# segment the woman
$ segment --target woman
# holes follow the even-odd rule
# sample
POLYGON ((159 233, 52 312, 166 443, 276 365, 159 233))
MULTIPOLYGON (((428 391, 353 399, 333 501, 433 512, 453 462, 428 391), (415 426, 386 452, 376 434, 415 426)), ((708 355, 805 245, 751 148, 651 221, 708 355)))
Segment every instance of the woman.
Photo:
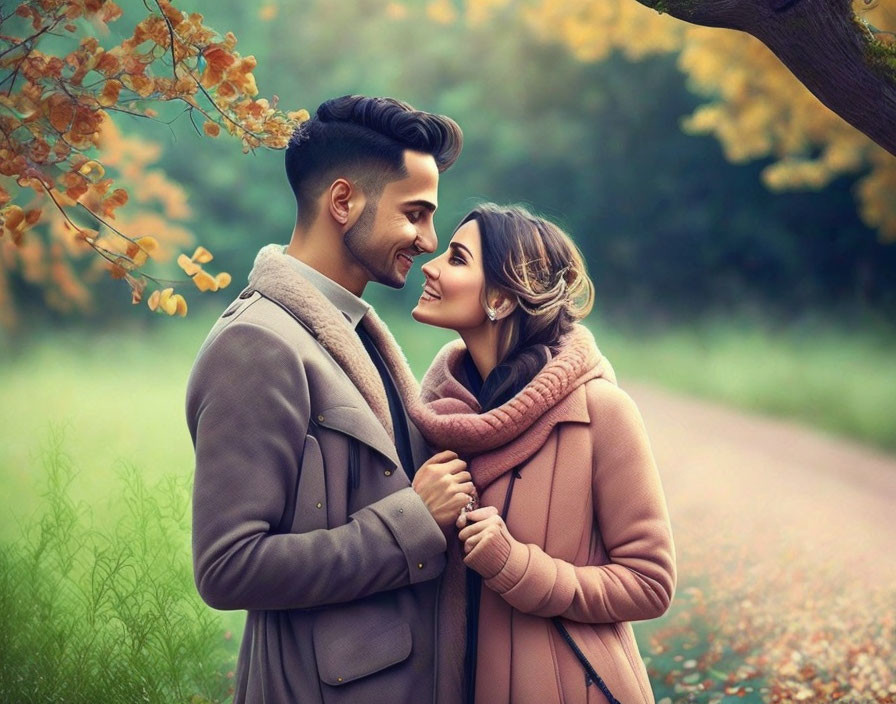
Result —
MULTIPOLYGON (((452 448, 468 460, 481 507, 462 514, 457 521, 457 558, 482 580, 468 579, 466 616, 457 599, 445 601, 441 621, 467 631, 467 698, 483 704, 620 701, 626 704, 655 701, 628 621, 656 618, 665 612, 673 596, 676 575, 671 531, 662 488, 641 418, 632 400, 616 386, 613 370, 584 326, 576 323, 587 315, 593 303, 593 288, 575 244, 558 227, 518 207, 486 205, 473 209, 456 230, 446 252, 423 266, 426 285, 412 316, 420 322, 457 331, 461 339, 444 346, 423 379, 421 397, 408 405, 415 422, 431 445, 452 448)), ((462 578, 454 582, 455 593, 463 591, 462 578)))

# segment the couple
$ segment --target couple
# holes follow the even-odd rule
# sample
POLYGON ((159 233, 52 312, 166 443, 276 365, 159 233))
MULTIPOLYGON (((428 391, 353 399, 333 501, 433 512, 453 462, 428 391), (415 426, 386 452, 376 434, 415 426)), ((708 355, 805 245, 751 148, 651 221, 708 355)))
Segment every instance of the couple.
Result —
POLYGON ((673 543, 662 487, 640 416, 585 327, 578 323, 591 309, 593 289, 576 246, 560 228, 519 208, 480 205, 462 220, 444 251, 424 263, 425 287, 412 316, 423 324, 456 330, 460 338, 441 349, 419 387, 392 335, 361 295, 370 280, 401 289, 415 257, 438 249, 433 223, 439 175, 459 157, 463 137, 457 123, 392 99, 347 96, 322 103, 314 117, 296 129, 286 153, 286 172, 297 201, 298 218, 288 247, 269 245, 259 251, 246 288, 216 322, 196 359, 187 390, 187 415, 196 455, 193 512, 194 573, 199 593, 214 608, 248 610, 234 686, 234 703, 288 704, 310 702, 479 704, 578 702, 654 702, 629 621, 656 618, 668 609, 676 580, 673 543))

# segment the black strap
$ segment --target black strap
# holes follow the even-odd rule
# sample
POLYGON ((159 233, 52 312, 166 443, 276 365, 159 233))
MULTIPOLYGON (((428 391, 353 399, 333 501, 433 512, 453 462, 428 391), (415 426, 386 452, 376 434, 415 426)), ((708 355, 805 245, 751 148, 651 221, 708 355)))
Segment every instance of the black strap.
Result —
MULTIPOLYGON (((552 617, 552 621, 585 670, 585 676, 586 688, 593 683, 597 685, 610 704, 622 704, 612 694, 609 688, 598 674, 585 655, 575 642, 568 630, 559 617, 552 617)), ((501 515, 502 519, 506 522, 515 481, 521 477, 520 470, 521 464, 513 469, 508 486, 501 515)), ((468 699, 469 703, 473 699, 468 699)))

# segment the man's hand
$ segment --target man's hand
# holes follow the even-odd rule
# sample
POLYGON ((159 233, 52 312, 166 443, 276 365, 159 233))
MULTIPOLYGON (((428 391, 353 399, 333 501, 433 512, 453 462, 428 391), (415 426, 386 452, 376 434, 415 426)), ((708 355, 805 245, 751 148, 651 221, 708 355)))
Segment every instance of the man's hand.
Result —
POLYGON ((475 489, 470 473, 466 471, 467 463, 459 458, 454 451, 443 451, 433 456, 422 465, 414 475, 412 485, 439 526, 445 531, 455 522, 463 507, 467 505, 475 494, 475 489))

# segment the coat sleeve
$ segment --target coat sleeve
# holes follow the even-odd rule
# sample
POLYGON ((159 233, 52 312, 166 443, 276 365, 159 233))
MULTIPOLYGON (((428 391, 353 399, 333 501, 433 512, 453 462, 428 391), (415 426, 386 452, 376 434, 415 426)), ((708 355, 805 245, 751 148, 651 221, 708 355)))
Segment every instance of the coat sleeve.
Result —
POLYGON ((404 488, 354 513, 345 525, 298 534, 274 532, 283 519, 289 494, 295 491, 309 419, 310 402, 304 367, 293 349, 276 333, 255 324, 234 320, 199 354, 187 390, 187 418, 195 449, 196 465, 193 493, 193 557, 195 582, 202 598, 218 609, 273 609, 306 608, 347 601, 436 577, 444 566, 445 539, 438 526, 412 488, 404 488))
MULTIPOLYGON (((491 558, 491 578, 484 582, 518 610, 546 617, 560 616, 576 621, 594 623, 643 620, 658 617, 666 611, 673 596, 676 580, 675 558, 669 519, 661 483, 640 413, 630 397, 613 385, 598 381, 589 383, 587 390, 594 449, 592 490, 596 522, 610 561, 606 564, 579 566, 551 557, 536 545, 520 543, 509 536, 504 545, 497 541, 491 558)), ((475 560, 475 550, 466 558, 475 560)), ((482 572, 490 574, 488 566, 482 572)))

